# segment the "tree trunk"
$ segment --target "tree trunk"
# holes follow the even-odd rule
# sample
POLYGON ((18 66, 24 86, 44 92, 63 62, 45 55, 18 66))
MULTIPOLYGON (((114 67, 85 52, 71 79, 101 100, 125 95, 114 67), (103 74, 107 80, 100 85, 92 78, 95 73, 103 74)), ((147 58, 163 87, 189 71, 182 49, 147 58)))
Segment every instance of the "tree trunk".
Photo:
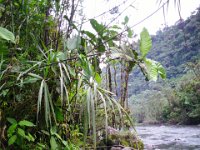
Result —
POLYGON ((112 92, 112 85, 111 72, 110 66, 108 66, 108 81, 109 87, 109 91, 112 92))
POLYGON ((124 108, 124 100, 123 102, 124 98, 123 99, 124 93, 123 95, 124 91, 124 79, 123 81, 124 77, 124 72, 123 65, 121 65, 121 82, 120 80, 121 84, 120 91, 120 95, 121 99, 120 97, 120 103, 123 108, 124 108))
POLYGON ((114 77, 115 89, 116 96, 118 99, 119 94, 118 96, 117 87, 117 82, 116 75, 117 77, 116 67, 115 66, 113 67, 114 71, 114 77))
POLYGON ((124 93, 124 97, 123 95, 124 99, 124 103, 127 104, 123 107, 125 108, 128 108, 128 85, 129 73, 127 68, 124 70, 126 70, 125 75, 125 80, 124 93))

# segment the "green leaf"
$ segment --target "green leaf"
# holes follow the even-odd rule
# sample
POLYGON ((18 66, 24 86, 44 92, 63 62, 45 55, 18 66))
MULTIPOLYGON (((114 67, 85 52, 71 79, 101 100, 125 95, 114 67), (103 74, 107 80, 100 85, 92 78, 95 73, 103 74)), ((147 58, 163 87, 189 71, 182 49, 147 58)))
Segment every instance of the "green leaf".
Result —
POLYGON ((51 135, 53 135, 57 132, 56 127, 57 126, 52 126, 50 130, 51 135))
POLYGON ((164 79, 166 78, 166 73, 164 68, 160 63, 150 59, 146 59, 144 60, 146 67, 149 81, 150 80, 156 81, 158 77, 159 74, 163 80, 164 79))
POLYGON ((96 132, 96 124, 95 119, 96 121, 95 108, 95 102, 97 98, 96 91, 96 87, 94 83, 94 91, 90 92, 90 96, 91 108, 91 113, 92 125, 93 129, 92 127, 93 131, 93 135, 94 149, 96 149, 96 141, 97 143, 96 135, 97 137, 96 132))
POLYGON ((41 111, 42 97, 43 95, 44 83, 46 81, 42 80, 40 87, 40 89, 38 95, 37 108, 37 122, 38 120, 40 110, 41 111))
POLYGON ((45 144, 39 143, 37 143, 37 147, 39 148, 39 150, 47 149, 46 148, 45 144))
POLYGON ((102 83, 101 82, 101 77, 97 72, 95 75, 95 79, 98 84, 102 83))
POLYGON ((63 141, 59 134, 57 133, 53 134, 55 135, 55 137, 61 141, 63 141))
POLYGON ((17 124, 17 121, 13 118, 8 118, 10 117, 7 118, 8 122, 10 122, 12 124, 17 124))
POLYGON ((26 135, 26 139, 28 139, 30 141, 34 142, 35 140, 35 139, 29 132, 27 137, 26 135))
POLYGON ((101 37, 105 28, 102 24, 100 24, 94 19, 90 19, 90 22, 94 30, 95 30, 101 37))
POLYGON ((40 76, 36 74, 32 73, 28 73, 28 75, 34 77, 38 79, 42 79, 40 80, 44 79, 40 76))
POLYGON ((75 69, 69 66, 68 67, 70 74, 70 76, 71 74, 74 78, 76 75, 75 69))
POLYGON ((124 21, 124 23, 122 24, 127 24, 129 20, 128 16, 125 16, 124 21))
POLYGON ((110 28, 116 29, 120 29, 122 28, 116 25, 114 25, 110 28))
POLYGON ((105 52, 105 50, 106 50, 103 42, 101 38, 96 39, 98 40, 97 44, 97 48, 98 52, 105 52))
POLYGON ((23 129, 19 128, 18 128, 17 132, 21 137, 26 138, 25 131, 23 129))
POLYGON ((41 130, 41 132, 48 136, 50 136, 49 131, 48 132, 44 130, 41 130))
POLYGON ((148 53, 152 46, 152 41, 150 36, 146 28, 144 28, 140 35, 140 51, 142 59, 145 57, 146 57, 147 53, 148 53))
POLYGON ((166 72, 164 67, 159 63, 157 63, 157 68, 158 72, 162 79, 166 79, 166 72))
MULTIPOLYGON (((101 96, 101 99, 103 102, 105 114, 105 128, 107 129, 108 125, 108 119, 107 108, 106 101, 103 95, 100 91, 98 91, 100 96, 101 96)), ((106 131, 106 138, 107 136, 107 130, 106 131)))
POLYGON ((63 110, 57 107, 55 107, 56 120, 60 121, 64 121, 64 117, 62 111, 63 110))
POLYGON ((50 140, 50 142, 51 150, 56 150, 58 147, 58 145, 54 137, 52 136, 50 140))
POLYGON ((147 69, 144 71, 146 71, 148 80, 151 80, 156 81, 157 79, 158 74, 156 70, 156 68, 155 61, 154 61, 150 59, 146 59, 144 60, 146 68, 143 69, 147 69))
POLYGON ((37 82, 39 79, 37 78, 29 77, 27 78, 21 81, 24 81, 20 83, 24 84, 28 84, 37 82))
POLYGON ((14 133, 17 126, 17 123, 13 123, 8 129, 7 132, 9 138, 13 133, 14 133))
POLYGON ((3 40, 12 41, 10 42, 15 43, 15 39, 14 34, 5 28, 0 27, 0 38, 5 39, 3 40))
POLYGON ((49 95, 48 88, 48 84, 47 86, 46 82, 44 82, 44 102, 45 112, 44 113, 46 114, 44 114, 47 127, 49 127, 49 123, 51 125, 50 109, 49 102, 49 97, 48 93, 49 95))
POLYGON ((78 36, 76 36, 67 40, 67 47, 69 50, 73 50, 77 48, 78 48, 78 47, 81 43, 81 38, 78 36))
POLYGON ((116 31, 111 29, 110 31, 109 29, 109 32, 111 36, 109 36, 107 40, 112 39, 110 38, 116 37, 112 40, 116 39, 117 41, 117 35, 120 34, 116 31))
POLYGON ((9 138, 8 143, 8 145, 11 145, 16 141, 17 137, 18 136, 14 135, 13 136, 9 138))
POLYGON ((31 127, 35 126, 32 122, 25 120, 21 121, 19 123, 20 126, 26 126, 31 127))
MULTIPOLYGON (((66 60, 67 56, 66 54, 62 52, 58 52, 56 56, 57 59, 62 60, 66 60)), ((68 46, 68 48, 69 48, 69 47, 68 46)), ((72 48, 72 47, 71 46, 71 48, 72 48)))
POLYGON ((127 33, 128 31, 128 37, 131 38, 132 38, 133 34, 133 30, 132 32, 131 28, 128 28, 127 33))
POLYGON ((94 34, 88 31, 81 31, 88 36, 93 42, 96 38, 94 34))

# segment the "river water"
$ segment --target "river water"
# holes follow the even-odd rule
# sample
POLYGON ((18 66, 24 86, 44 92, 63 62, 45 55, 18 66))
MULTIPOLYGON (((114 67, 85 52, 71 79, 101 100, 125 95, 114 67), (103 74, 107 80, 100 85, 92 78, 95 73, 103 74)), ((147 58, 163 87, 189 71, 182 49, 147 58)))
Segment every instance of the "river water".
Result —
POLYGON ((136 130, 139 136, 143 141, 145 145, 145 150, 200 150, 200 127, 196 126, 165 126, 161 125, 163 126, 138 126, 137 125, 136 130))

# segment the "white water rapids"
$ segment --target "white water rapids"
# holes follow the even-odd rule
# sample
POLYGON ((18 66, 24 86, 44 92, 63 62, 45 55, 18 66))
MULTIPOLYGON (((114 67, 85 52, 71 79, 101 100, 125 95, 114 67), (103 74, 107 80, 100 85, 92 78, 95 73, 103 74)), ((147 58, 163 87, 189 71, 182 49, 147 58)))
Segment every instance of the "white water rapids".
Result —
POLYGON ((200 127, 198 126, 165 126, 161 125, 163 126, 137 126, 136 129, 137 132, 140 138, 141 138, 145 145, 145 150, 200 150, 200 127))

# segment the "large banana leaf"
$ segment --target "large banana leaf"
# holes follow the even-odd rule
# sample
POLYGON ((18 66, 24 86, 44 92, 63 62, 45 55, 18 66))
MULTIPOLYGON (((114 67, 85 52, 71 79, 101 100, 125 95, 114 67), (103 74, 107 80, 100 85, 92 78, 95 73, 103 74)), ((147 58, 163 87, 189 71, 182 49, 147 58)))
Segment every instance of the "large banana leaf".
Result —
POLYGON ((160 63, 150 59, 146 59, 144 60, 145 64, 148 77, 149 80, 157 81, 159 74, 161 78, 164 79, 166 78, 166 73, 164 68, 160 63))
POLYGON ((140 35, 140 51, 142 59, 145 58, 152 46, 152 41, 150 36, 146 28, 144 28, 140 35))

